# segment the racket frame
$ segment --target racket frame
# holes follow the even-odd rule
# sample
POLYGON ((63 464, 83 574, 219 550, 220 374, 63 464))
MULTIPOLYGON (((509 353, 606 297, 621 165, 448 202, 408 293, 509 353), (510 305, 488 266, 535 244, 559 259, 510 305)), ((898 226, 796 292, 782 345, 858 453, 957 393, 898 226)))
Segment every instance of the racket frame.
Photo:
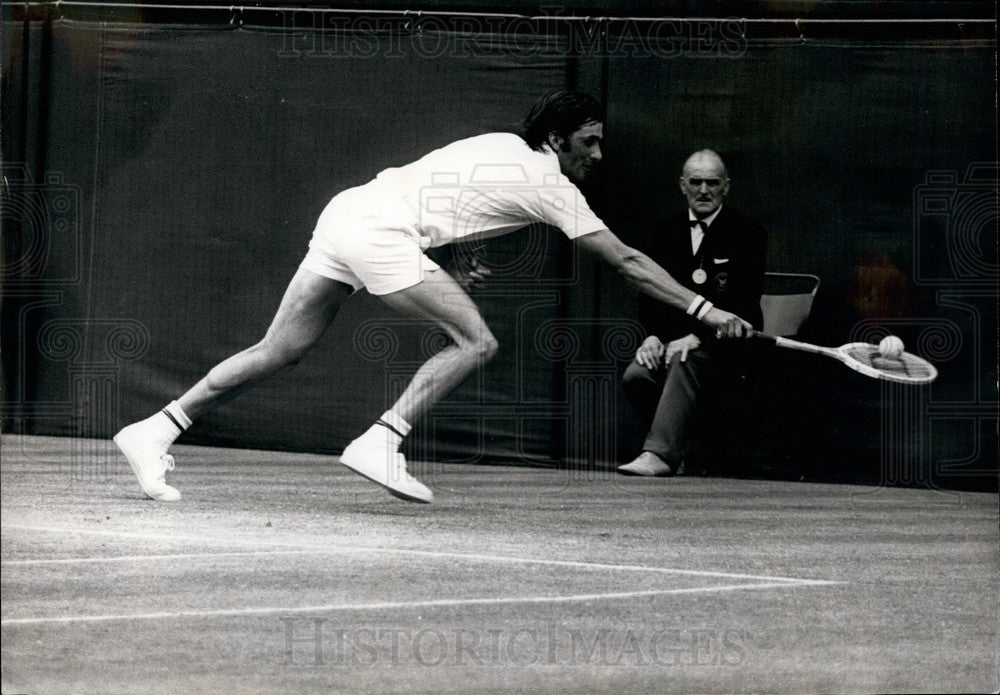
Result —
POLYGON ((919 360, 928 371, 928 376, 919 378, 900 376, 880 370, 872 366, 859 361, 849 354, 849 350, 861 346, 868 348, 875 347, 868 343, 848 343, 836 348, 820 346, 778 336, 772 336, 755 331, 754 336, 773 342, 776 346, 801 351, 829 356, 839 361, 850 368, 868 377, 908 384, 922 384, 932 382, 937 376, 937 370, 932 364, 911 353, 903 353, 919 360))

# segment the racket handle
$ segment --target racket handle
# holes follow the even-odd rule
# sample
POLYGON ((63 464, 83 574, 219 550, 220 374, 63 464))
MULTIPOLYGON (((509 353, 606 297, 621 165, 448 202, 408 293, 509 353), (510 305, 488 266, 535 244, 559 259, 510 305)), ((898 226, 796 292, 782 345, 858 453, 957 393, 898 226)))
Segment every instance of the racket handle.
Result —
POLYGON ((836 349, 802 342, 788 338, 778 336, 774 336, 757 331, 751 333, 752 337, 766 341, 780 348, 785 348, 807 352, 815 354, 821 354, 826 355, 840 359, 836 349))
POLYGON ((751 337, 757 339, 762 340, 768 342, 772 344, 777 344, 778 338, 774 336, 755 330, 751 331, 751 337))

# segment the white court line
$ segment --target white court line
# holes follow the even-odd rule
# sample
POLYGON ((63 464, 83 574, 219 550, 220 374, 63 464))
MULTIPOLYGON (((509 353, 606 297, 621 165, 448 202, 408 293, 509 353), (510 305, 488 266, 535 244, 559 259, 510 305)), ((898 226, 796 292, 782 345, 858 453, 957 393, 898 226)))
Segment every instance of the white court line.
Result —
MULTIPOLYGON (((666 574, 734 579, 756 580, 795 585, 837 584, 841 582, 763 575, 756 575, 668 568, 663 567, 530 558, 484 554, 351 545, 298 547, 294 543, 177 535, 112 531, 101 529, 76 529, 55 527, 5 524, 3 530, 39 531, 43 532, 94 535, 143 540, 160 540, 258 547, 262 546, 279 549, 294 546, 288 552, 311 553, 347 553, 352 552, 393 553, 427 557, 457 559, 470 561, 514 563, 569 567, 578 569, 611 570, 662 573, 666 574)), ((269 550, 256 550, 245 554, 266 554, 274 552, 269 550)), ((220 557, 231 553, 221 552, 215 555, 220 557)), ((213 556, 212 553, 191 555, 213 556)), ((16 561, 4 561, 4 565, 11 564, 16 561)))
POLYGON ((116 556, 60 558, 16 560, 3 560, 3 566, 26 566, 82 564, 97 564, 123 562, 134 562, 181 559, 214 559, 230 557, 277 556, 303 554, 335 554, 341 551, 334 549, 325 550, 321 549, 312 550, 282 550, 191 553, 161 554, 151 554, 116 556))
POLYGON ((579 569, 654 572, 677 575, 761 580, 754 584, 733 584, 721 586, 539 597, 511 597, 454 599, 356 604, 332 604, 308 606, 267 607, 169 612, 14 618, 0 620, 1 625, 59 624, 89 622, 264 615, 279 613, 358 611, 475 605, 528 604, 574 602, 697 593, 705 593, 840 584, 834 581, 686 570, 658 567, 540 559, 493 555, 361 546, 337 546, 282 549, 292 543, 193 536, 112 531, 101 529, 82 529, 6 524, 4 530, 92 535, 143 540, 162 540, 244 546, 270 546, 270 550, 205 553, 154 554, 112 557, 39 559, 3 562, 5 566, 13 564, 70 564, 173 559, 178 558, 221 558, 227 556, 256 556, 302 554, 335 554, 365 552, 408 554, 427 557, 571 567, 579 569))
MULTIPOLYGON (((414 609, 426 607, 450 607, 468 605, 535 604, 565 603, 613 599, 636 598, 669 595, 766 589, 773 588, 789 588, 793 586, 786 582, 773 582, 769 583, 730 585, 724 586, 573 595, 544 597, 511 597, 454 599, 356 604, 331 604, 307 606, 266 607, 130 614, 114 614, 2 619, 1 625, 27 625, 49 623, 68 623, 213 617, 267 615, 279 613, 287 614, 292 613, 414 609)), ((798 586, 809 584, 832 584, 839 583, 816 580, 802 580, 798 586)))

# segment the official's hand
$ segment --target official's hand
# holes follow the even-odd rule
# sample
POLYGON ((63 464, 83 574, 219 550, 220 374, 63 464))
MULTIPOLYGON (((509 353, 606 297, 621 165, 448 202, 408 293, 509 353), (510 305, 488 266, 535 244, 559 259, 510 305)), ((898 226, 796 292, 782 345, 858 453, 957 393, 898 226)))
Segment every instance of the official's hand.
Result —
POLYGON ((680 361, 684 362, 687 358, 688 352, 699 347, 701 343, 700 338, 694 334, 690 334, 681 338, 674 340, 667 344, 665 355, 665 361, 669 364, 675 354, 680 354, 680 361))
POLYGON ((462 263, 463 267, 456 270, 453 275, 460 286, 467 290, 473 290, 483 286, 490 275, 492 274, 490 269, 481 264, 478 259, 474 258, 467 263, 462 263))
POLYGON ((661 341, 655 336, 649 336, 638 349, 636 355, 636 361, 642 366, 654 371, 659 368, 662 363, 664 352, 664 347, 661 341))
POLYGON ((714 306, 703 318, 703 322, 715 329, 717 338, 748 338, 752 333, 753 329, 752 325, 734 314, 727 312, 714 306))

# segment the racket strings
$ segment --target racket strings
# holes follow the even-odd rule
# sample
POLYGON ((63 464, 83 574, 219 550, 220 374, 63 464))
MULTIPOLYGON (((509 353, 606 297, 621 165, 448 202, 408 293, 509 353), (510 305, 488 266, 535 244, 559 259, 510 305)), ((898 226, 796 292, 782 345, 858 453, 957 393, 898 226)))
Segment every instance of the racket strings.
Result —
POLYGON ((933 377, 936 371, 932 365, 921 358, 905 352, 898 357, 887 357, 881 354, 875 345, 855 344, 845 350, 849 357, 888 376, 916 381, 922 381, 933 377))

